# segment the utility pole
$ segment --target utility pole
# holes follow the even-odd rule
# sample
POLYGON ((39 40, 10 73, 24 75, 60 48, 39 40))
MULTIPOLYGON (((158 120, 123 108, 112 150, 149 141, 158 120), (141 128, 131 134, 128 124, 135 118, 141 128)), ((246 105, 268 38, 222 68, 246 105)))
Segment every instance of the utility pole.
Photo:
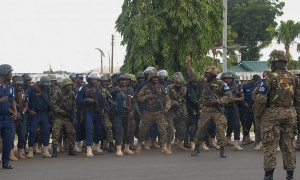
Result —
POLYGON ((109 65, 109 69, 108 67, 109 74, 111 74, 111 72, 110 63, 111 63, 110 54, 108 50, 109 62, 108 61, 109 65))
POLYGON ((223 57, 222 55, 223 63, 223 72, 227 72, 227 0, 223 0, 223 5, 225 9, 224 8, 223 15, 223 57))
POLYGON ((114 46, 114 42, 115 38, 114 40, 114 35, 112 35, 112 42, 111 46, 112 44, 112 49, 111 62, 111 74, 113 74, 113 52, 114 46))
POLYGON ((97 48, 94 49, 99 50, 101 57, 101 74, 103 74, 103 61, 102 57, 105 57, 104 53, 101 49, 97 48))

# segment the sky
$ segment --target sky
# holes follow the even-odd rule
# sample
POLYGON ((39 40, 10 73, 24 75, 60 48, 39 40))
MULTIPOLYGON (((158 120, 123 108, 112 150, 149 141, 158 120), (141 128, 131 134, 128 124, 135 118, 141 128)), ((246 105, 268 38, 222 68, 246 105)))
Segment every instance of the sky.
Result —
MULTIPOLYGON (((121 11, 123 0, 0 0, 0 64, 6 63, 12 65, 15 73, 39 73, 49 70, 49 63, 54 71, 63 70, 71 72, 79 72, 88 71, 96 68, 100 68, 100 52, 94 48, 99 48, 103 50, 105 57, 103 57, 103 66, 108 68, 109 54, 111 57, 111 44, 112 34, 115 34, 114 59, 114 66, 121 66, 124 60, 126 48, 120 45, 121 39, 121 35, 115 31, 115 22, 121 11)), ((297 9, 300 5, 300 0, 284 0, 286 3, 283 16, 278 18, 278 22, 281 20, 289 20, 300 21, 299 13, 297 9)), ((262 60, 267 60, 268 56, 273 49, 283 49, 283 45, 278 45, 274 41, 274 45, 262 51, 264 55, 262 60)), ((291 49, 292 56, 298 57, 300 53, 296 53, 296 49, 293 45, 291 49)))

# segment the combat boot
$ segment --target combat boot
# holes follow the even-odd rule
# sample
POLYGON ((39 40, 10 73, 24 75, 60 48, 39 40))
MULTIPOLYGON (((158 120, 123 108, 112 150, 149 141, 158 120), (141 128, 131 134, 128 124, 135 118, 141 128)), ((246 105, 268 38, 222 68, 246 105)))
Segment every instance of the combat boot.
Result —
POLYGON ((34 157, 33 154, 33 147, 29 147, 28 154, 27 153, 27 158, 33 158, 34 157))
POLYGON ((136 150, 136 154, 141 154, 142 144, 143 143, 138 142, 136 150))
POLYGON ((229 146, 234 146, 234 144, 231 140, 231 137, 226 137, 226 145, 229 146))
POLYGON ((57 147, 53 147, 52 157, 57 157, 57 147))
POLYGON ((150 140, 146 140, 148 141, 145 141, 144 146, 145 151, 146 150, 150 150, 150 140))
POLYGON ((167 149, 167 143, 164 143, 162 149, 162 153, 170 155, 171 154, 173 153, 171 152, 167 149))
POLYGON ((207 151, 209 151, 209 148, 207 147, 205 142, 203 142, 205 141, 201 142, 201 146, 202 150, 207 151))
POLYGON ((179 140, 177 143, 176 148, 181 150, 184 151, 188 151, 188 149, 183 146, 182 141, 179 140))
POLYGON ((199 153, 200 155, 200 149, 198 144, 196 145, 195 146, 195 147, 192 152, 191 155, 192 156, 198 156, 199 153))
POLYGON ((168 145, 167 143, 167 150, 171 152, 172 152, 172 147, 170 142, 168 145))
POLYGON ((100 149, 100 147, 99 143, 95 144, 97 143, 93 143, 92 148, 92 149, 95 153, 99 154, 103 153, 103 150, 100 149))
POLYGON ((42 154, 43 152, 43 145, 38 143, 38 149, 42 154))
POLYGON ((265 175, 263 180, 273 180, 273 174, 274 170, 270 170, 272 171, 265 171, 265 175))
POLYGON ((262 146, 262 142, 257 142, 255 146, 254 150, 259 151, 261 150, 262 146))
POLYGON ((244 149, 240 147, 240 143, 239 140, 235 140, 234 143, 233 149, 239 151, 243 151, 244 149))
POLYGON ((221 147, 217 145, 215 141, 215 138, 211 138, 209 139, 210 143, 210 147, 216 148, 218 151, 220 148, 221 147))
POLYGON ((112 152, 110 153, 114 152, 114 144, 113 143, 109 143, 108 152, 112 152))
POLYGON ((18 158, 21 159, 25 159, 26 158, 23 154, 23 150, 25 149, 21 148, 21 150, 19 147, 18 152, 18 158))
POLYGON ((220 149, 220 155, 222 158, 226 158, 227 157, 224 146, 221 146, 220 149))
POLYGON ((73 156, 77 156, 79 154, 73 149, 75 148, 69 148, 68 153, 68 155, 73 156))
POLYGON ((293 177, 294 171, 294 170, 290 171, 287 171, 286 180, 294 180, 294 175, 293 177))
POLYGON ((125 146, 124 153, 128 155, 134 155, 134 152, 130 150, 129 146, 131 146, 129 144, 125 144, 125 146))
POLYGON ((135 143, 130 143, 129 149, 130 148, 132 150, 136 150, 136 148, 134 144, 135 143))
POLYGON ((184 141, 184 147, 187 148, 191 148, 191 147, 187 141, 184 141))
POLYGON ((43 157, 46 158, 51 158, 52 156, 49 152, 48 146, 44 146, 43 149, 43 157))
POLYGON ((116 147, 117 147, 116 155, 119 156, 123 156, 122 149, 121 151, 122 147, 121 145, 117 145, 116 147))
POLYGON ((192 152, 195 148, 195 142, 191 142, 191 150, 192 152))
POLYGON ((252 143, 256 142, 254 141, 250 138, 250 134, 246 135, 243 136, 242 144, 246 144, 244 145, 252 143))
POLYGON ((161 147, 157 144, 156 140, 153 140, 152 142, 152 146, 150 146, 156 149, 159 149, 161 147))
POLYGON ((91 146, 87 146, 86 149, 87 147, 87 154, 86 152, 87 157, 93 157, 92 148, 91 146))
POLYGON ((76 142, 75 143, 74 149, 77 153, 81 153, 82 151, 81 147, 80 146, 80 141, 76 142))
POLYGON ((38 143, 35 143, 33 147, 33 152, 36 154, 40 154, 43 153, 39 150, 38 146, 38 143))
POLYGON ((10 154, 10 160, 13 161, 18 161, 18 158, 16 156, 15 158, 14 151, 15 150, 11 149, 10 154))

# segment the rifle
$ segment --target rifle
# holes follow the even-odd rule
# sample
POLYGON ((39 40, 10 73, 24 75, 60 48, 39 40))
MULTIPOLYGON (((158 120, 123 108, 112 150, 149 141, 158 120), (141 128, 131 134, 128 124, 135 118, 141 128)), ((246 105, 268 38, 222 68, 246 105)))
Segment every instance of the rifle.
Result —
MULTIPOLYGON (((214 94, 211 92, 209 85, 206 85, 205 88, 206 94, 205 99, 218 100, 218 97, 214 94)), ((222 114, 224 114, 224 113, 223 109, 219 103, 217 103, 217 106, 216 104, 217 109, 221 111, 222 114)))
POLYGON ((49 100, 45 95, 40 88, 37 83, 33 83, 33 85, 32 85, 34 88, 39 94, 36 95, 38 96, 42 96, 48 106, 49 106, 51 112, 52 110, 53 112, 53 108, 49 100))
POLYGON ((164 106, 159 96, 162 96, 158 94, 157 89, 155 85, 151 86, 150 84, 150 87, 154 88, 152 89, 155 95, 155 96, 157 99, 159 103, 160 109, 163 110, 164 110, 164 106))
MULTIPOLYGON (((101 116, 102 109, 100 105, 100 102, 96 100, 98 99, 95 98, 94 92, 93 94, 92 88, 88 89, 87 91, 91 97, 95 102, 95 104, 101 118, 102 114, 101 116)), ((97 87, 96 90, 97 91, 99 91, 97 87)), ((99 96, 102 97, 102 96, 103 95, 99 96)), ((97 93, 100 94, 102 93, 97 93)))

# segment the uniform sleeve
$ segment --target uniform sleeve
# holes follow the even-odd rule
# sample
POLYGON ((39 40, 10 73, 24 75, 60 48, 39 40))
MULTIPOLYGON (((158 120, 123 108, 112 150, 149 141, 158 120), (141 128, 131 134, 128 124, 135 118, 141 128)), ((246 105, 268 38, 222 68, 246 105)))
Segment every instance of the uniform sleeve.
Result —
POLYGON ((294 105, 296 109, 299 109, 300 107, 300 83, 299 78, 295 78, 295 85, 296 83, 295 92, 295 100, 294 105))
POLYGON ((165 101, 165 109, 169 110, 171 107, 171 100, 168 94, 167 93, 164 97, 165 101))
POLYGON ((76 102, 75 97, 75 93, 73 93, 72 96, 73 97, 72 100, 72 105, 73 115, 72 113, 73 117, 76 117, 77 111, 76 102))
POLYGON ((202 79, 198 77, 194 71, 194 69, 192 68, 190 63, 188 63, 187 65, 186 63, 187 70, 187 74, 188 78, 192 80, 197 82, 198 84, 201 80, 202 79))
POLYGON ((137 102, 145 102, 147 98, 147 95, 145 93, 146 89, 144 86, 139 92, 137 95, 137 102))
POLYGON ((64 113, 65 111, 60 108, 59 105, 58 98, 59 100, 59 94, 56 90, 51 97, 50 99, 53 110, 58 113, 64 113))
POLYGON ((85 97, 86 99, 85 95, 85 92, 86 90, 84 86, 81 86, 78 91, 76 100, 78 104, 85 104, 86 100, 85 97))
POLYGON ((221 95, 217 101, 220 104, 226 104, 230 102, 232 97, 232 92, 231 94, 230 89, 228 85, 228 84, 221 82, 219 88, 220 86, 219 93, 217 93, 221 95))
POLYGON ((270 79, 268 78, 266 79, 262 79, 258 87, 258 93, 255 99, 253 106, 253 111, 255 118, 259 119, 262 115, 265 110, 268 97, 267 95, 269 92, 270 83, 270 79))

